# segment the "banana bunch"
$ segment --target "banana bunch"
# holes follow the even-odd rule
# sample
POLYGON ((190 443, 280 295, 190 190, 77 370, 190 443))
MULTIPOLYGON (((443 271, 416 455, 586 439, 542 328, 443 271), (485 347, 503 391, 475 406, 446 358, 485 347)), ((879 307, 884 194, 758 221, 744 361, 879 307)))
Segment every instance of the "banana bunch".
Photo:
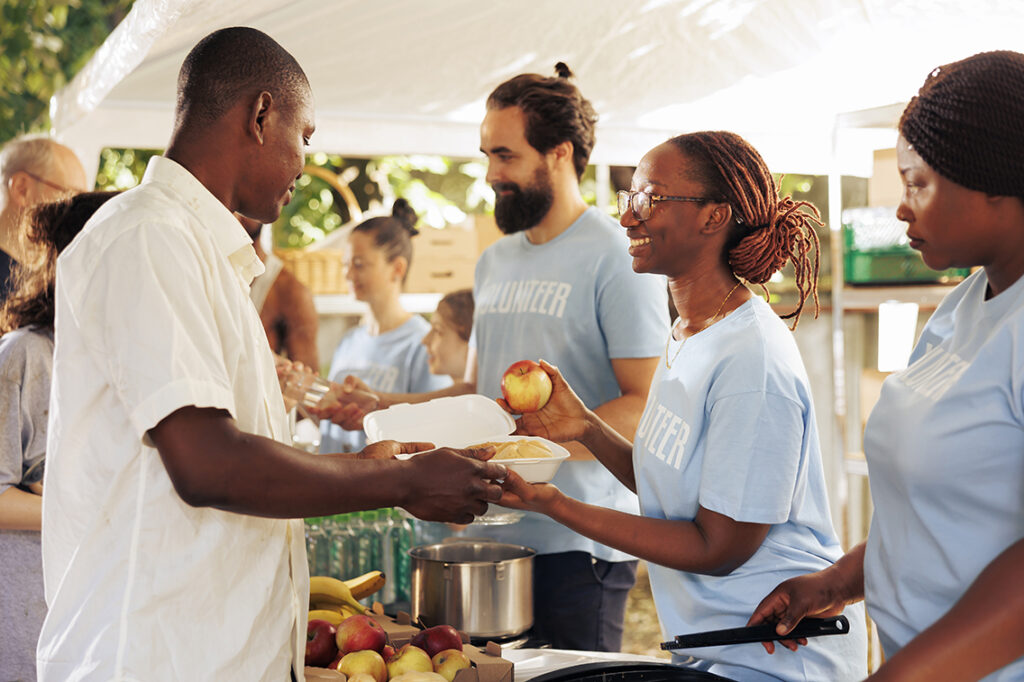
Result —
POLYGON ((382 571, 376 570, 345 581, 327 576, 314 576, 310 578, 310 602, 309 619, 322 619, 337 625, 350 615, 363 614, 369 612, 358 600, 372 595, 384 586, 386 579, 382 571))

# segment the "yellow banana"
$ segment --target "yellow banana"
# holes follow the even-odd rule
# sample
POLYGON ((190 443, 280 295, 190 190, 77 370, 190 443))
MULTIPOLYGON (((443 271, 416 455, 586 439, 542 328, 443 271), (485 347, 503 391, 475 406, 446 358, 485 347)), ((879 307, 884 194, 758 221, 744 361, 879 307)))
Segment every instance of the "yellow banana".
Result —
POLYGON ((336 603, 328 602, 311 602, 309 606, 310 610, 329 610, 338 613, 343 613, 345 607, 336 603))
POLYGON ((312 620, 316 619, 328 621, 334 626, 338 626, 346 617, 340 613, 332 610, 316 609, 318 610, 310 610, 308 616, 308 620, 312 620))
POLYGON ((339 606, 348 606, 358 613, 366 613, 367 609, 363 606, 353 597, 349 586, 342 581, 328 576, 312 576, 310 580, 310 604, 333 604, 339 606))
POLYGON ((384 587, 386 580, 385 574, 379 570, 374 570, 357 577, 343 581, 349 588, 354 599, 359 600, 363 599, 375 593, 384 587))

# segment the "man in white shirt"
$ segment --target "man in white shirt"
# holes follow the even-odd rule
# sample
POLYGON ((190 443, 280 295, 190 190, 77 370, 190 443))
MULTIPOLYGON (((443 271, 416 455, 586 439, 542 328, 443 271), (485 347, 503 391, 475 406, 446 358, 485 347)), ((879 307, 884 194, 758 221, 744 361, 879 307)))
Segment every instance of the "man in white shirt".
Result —
POLYGON ((285 412, 267 340, 248 294, 249 282, 264 269, 232 210, 262 222, 274 222, 290 196, 304 163, 304 146, 314 130, 312 96, 301 68, 282 47, 258 30, 230 27, 207 36, 188 54, 179 76, 176 124, 165 156, 153 158, 141 186, 107 202, 58 262, 55 360, 43 516, 44 579, 49 610, 38 648, 38 677, 45 682, 87 680, 271 680, 302 679, 308 587, 302 521, 289 519, 398 505, 426 519, 468 522, 501 493, 490 480, 504 476, 505 468, 444 449, 399 462, 392 455, 424 448, 425 444, 378 443, 355 455, 311 455, 286 446, 285 412))

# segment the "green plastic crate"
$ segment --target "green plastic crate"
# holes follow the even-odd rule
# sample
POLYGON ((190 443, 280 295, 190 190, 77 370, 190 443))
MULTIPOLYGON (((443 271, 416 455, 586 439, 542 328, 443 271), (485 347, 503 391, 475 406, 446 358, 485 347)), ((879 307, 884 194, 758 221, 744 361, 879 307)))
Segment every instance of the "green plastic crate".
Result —
POLYGON ((895 218, 895 207, 847 209, 843 214, 844 282, 851 284, 883 284, 953 282, 961 280, 970 273, 969 269, 952 268, 941 271, 932 270, 923 261, 919 253, 910 247, 905 233, 907 224, 895 218))

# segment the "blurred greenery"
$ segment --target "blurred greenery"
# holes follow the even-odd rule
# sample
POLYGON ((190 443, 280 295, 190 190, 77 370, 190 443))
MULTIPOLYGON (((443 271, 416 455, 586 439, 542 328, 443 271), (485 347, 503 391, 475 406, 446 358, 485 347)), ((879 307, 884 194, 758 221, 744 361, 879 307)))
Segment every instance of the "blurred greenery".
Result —
POLYGON ((49 0, 0 0, 0 144, 20 134, 32 132, 46 132, 49 128, 49 101, 52 95, 73 77, 131 8, 133 0, 72 0, 61 2, 49 0))

